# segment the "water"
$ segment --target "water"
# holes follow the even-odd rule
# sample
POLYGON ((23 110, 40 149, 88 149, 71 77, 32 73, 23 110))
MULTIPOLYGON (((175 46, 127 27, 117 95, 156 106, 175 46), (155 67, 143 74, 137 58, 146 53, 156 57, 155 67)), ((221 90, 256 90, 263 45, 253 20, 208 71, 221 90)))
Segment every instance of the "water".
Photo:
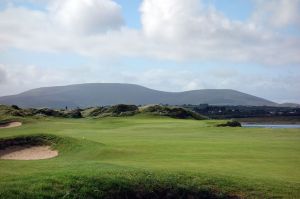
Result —
POLYGON ((242 123, 242 127, 249 128, 271 128, 278 129, 289 128, 287 129, 296 128, 300 128, 300 124, 252 124, 242 123))

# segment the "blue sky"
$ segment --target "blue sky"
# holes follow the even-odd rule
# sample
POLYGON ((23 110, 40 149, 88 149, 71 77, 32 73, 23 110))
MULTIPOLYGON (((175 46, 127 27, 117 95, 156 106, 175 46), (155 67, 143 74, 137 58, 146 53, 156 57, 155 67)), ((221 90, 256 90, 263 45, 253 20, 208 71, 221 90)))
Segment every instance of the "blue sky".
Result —
POLYGON ((119 0, 68 0, 64 1, 54 0, 6 0, 0 2, 0 95, 14 94, 36 87, 92 82, 119 82, 140 84, 154 89, 170 91, 179 91, 195 89, 218 88, 225 88, 234 89, 269 99, 278 102, 295 102, 300 103, 300 57, 299 22, 300 0, 274 0, 270 1, 250 0, 233 0, 229 2, 225 0, 133 0, 129 1, 119 0))

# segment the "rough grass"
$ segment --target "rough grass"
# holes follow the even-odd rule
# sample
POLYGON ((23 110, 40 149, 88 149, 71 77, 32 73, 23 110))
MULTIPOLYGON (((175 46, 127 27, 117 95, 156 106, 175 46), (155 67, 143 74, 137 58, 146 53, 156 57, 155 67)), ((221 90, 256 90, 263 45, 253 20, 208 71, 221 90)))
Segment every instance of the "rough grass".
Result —
POLYGON ((21 136, 17 136, 6 138, 0 138, 0 150, 3 149, 13 146, 39 146, 46 145, 55 147, 57 145, 62 144, 60 143, 64 140, 60 138, 60 137, 52 135, 44 135, 42 134, 40 135, 36 134, 38 135, 24 136, 26 135, 21 136))
POLYGON ((93 119, 41 119, 37 121, 31 119, 21 127, 0 130, 0 138, 6 138, 16 136, 30 136, 39 134, 56 135, 61 141, 55 146, 60 152, 59 156, 50 160, 28 161, 0 160, 0 198, 56 198, 60 197, 69 198, 181 198, 231 198, 235 196, 243 198, 298 198, 300 194, 300 133, 299 129, 260 129, 226 128, 214 127, 218 122, 211 120, 205 121, 185 120, 151 117, 142 115, 137 117, 93 119))

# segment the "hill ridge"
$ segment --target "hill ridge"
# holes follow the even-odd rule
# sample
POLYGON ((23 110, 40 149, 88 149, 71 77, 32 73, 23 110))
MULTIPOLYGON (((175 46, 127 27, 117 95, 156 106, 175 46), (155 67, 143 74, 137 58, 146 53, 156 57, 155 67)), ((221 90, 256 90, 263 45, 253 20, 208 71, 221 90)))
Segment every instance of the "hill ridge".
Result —
POLYGON ((80 107, 99 106, 119 104, 133 104, 137 105, 154 104, 167 104, 174 105, 191 104, 232 105, 257 106, 277 106, 278 104, 268 100, 248 94, 231 89, 207 89, 193 90, 178 92, 174 92, 160 91, 135 84, 121 83, 87 83, 85 84, 74 84, 62 86, 44 87, 32 89, 21 93, 20 94, 0 97, 0 103, 9 105, 16 104, 22 107, 35 107, 64 108, 65 106, 72 107, 80 107))

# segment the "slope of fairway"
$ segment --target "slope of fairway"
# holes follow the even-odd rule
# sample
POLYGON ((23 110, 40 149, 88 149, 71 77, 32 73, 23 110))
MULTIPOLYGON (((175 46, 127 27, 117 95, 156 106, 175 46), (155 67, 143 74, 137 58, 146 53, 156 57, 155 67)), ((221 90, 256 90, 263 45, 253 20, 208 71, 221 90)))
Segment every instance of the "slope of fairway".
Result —
MULTIPOLYGON (((18 128, 0 129, 0 138, 23 135, 46 134, 52 134, 58 136, 65 141, 55 146, 60 155, 55 158, 47 160, 29 161, 0 160, 0 197, 5 198, 18 195, 29 198, 33 196, 44 197, 89 197, 104 196, 108 189, 122 191, 131 197, 130 187, 137 187, 136 190, 160 190, 165 189, 178 194, 183 190, 188 190, 192 193, 207 192, 223 193, 250 198, 296 198, 300 196, 300 129, 260 129, 226 128, 214 127, 216 122, 211 121, 180 120, 165 118, 152 118, 144 116, 140 117, 93 119, 59 119, 31 120, 18 128)), ((219 198, 224 198, 221 194, 219 198)))

